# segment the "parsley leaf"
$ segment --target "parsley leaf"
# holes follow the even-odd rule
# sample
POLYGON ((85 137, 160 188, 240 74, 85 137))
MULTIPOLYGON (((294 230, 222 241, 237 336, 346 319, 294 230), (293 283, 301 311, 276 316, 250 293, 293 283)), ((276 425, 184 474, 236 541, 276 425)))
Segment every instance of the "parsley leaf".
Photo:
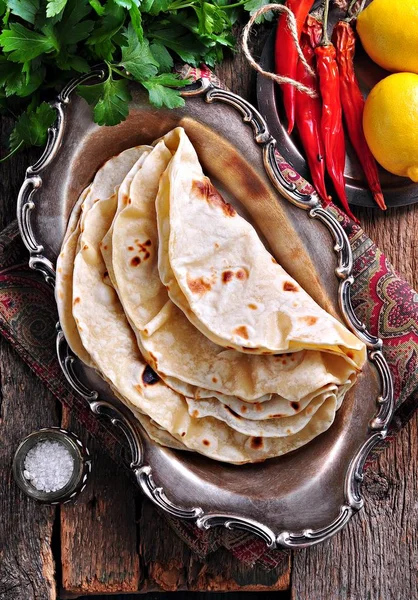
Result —
POLYGON ((144 34, 142 24, 142 17, 140 11, 136 5, 132 5, 132 6, 129 10, 129 14, 132 25, 140 41, 143 41, 144 34))
POLYGON ((87 41, 87 45, 93 45, 93 46, 102 42, 109 42, 114 35, 122 28, 125 18, 125 13, 123 8, 116 5, 113 0, 107 0, 105 7, 105 13, 102 19, 96 22, 97 26, 87 41))
POLYGON ((99 0, 89 0, 89 3, 95 11, 100 17, 104 15, 105 9, 105 7, 100 4, 99 0))
POLYGON ((171 0, 144 0, 141 4, 141 12, 148 13, 153 16, 156 16, 162 12, 167 11, 171 3, 171 0))
POLYGON ((90 67, 86 60, 79 56, 75 56, 68 54, 63 53, 58 55, 56 61, 59 68, 64 71, 74 70, 78 73, 86 73, 90 71, 90 67))
POLYGON ((94 21, 89 19, 83 20, 91 11, 90 5, 84 0, 70 0, 67 5, 62 16, 61 22, 55 26, 56 35, 61 47, 72 44, 76 44, 88 37, 94 26, 94 21))
POLYGON ((46 16, 49 17, 53 17, 61 13, 65 7, 67 3, 67 0, 47 0, 46 16))
POLYGON ((160 108, 164 106, 170 109, 177 108, 184 106, 185 102, 178 91, 166 87, 156 83, 144 82, 143 86, 144 85, 149 92, 149 98, 151 103, 158 108, 160 108))
POLYGON ((22 146, 43 146, 46 142, 48 129, 54 122, 56 118, 56 113, 47 102, 42 102, 34 112, 29 108, 19 117, 13 130, 10 136, 10 148, 12 151, 22 146))
POLYGON ((198 65, 205 53, 205 46, 191 34, 182 26, 169 22, 162 28, 156 29, 150 28, 148 32, 148 37, 173 51, 185 62, 189 63, 194 66, 198 65))
POLYGON ((157 74, 158 70, 158 63, 150 50, 148 40, 144 40, 141 44, 132 26, 129 26, 126 35, 128 45, 121 48, 122 52, 122 59, 120 63, 136 80, 141 81, 157 74))
POLYGON ((178 89, 170 89, 174 87, 183 87, 191 83, 187 80, 180 80, 175 74, 165 73, 152 78, 143 82, 144 87, 148 90, 150 102, 159 109, 164 106, 170 109, 182 107, 185 103, 184 99, 182 98, 178 89))
POLYGON ((139 7, 140 3, 140 0, 114 0, 117 5, 120 6, 129 10, 133 7, 139 7))
POLYGON ((103 83, 87 86, 79 86, 77 92, 93 107, 94 121, 100 125, 115 125, 121 122, 127 117, 129 110, 128 104, 131 99, 131 95, 128 88, 128 83, 125 79, 118 80, 114 80, 110 71, 107 81, 103 83))
MULTIPOLYGON (((249 11, 251 16, 260 8, 270 3, 270 0, 247 0, 244 5, 245 10, 249 11)), ((262 15, 256 19, 256 23, 261 23, 265 21, 272 21, 274 15, 273 11, 270 11, 262 15)), ((282 0, 278 0, 279 3, 282 3, 282 0)))
POLYGON ((28 73, 23 72, 19 64, 8 62, 4 57, 0 57, 0 86, 4 87, 5 96, 8 97, 15 95, 19 97, 26 97, 34 93, 40 86, 43 82, 45 75, 45 68, 42 66, 35 70, 29 69, 28 73))
POLYGON ((40 7, 39 0, 7 0, 7 7, 10 9, 11 13, 32 24, 34 24, 36 16, 38 12, 40 7))
POLYGON ((172 57, 168 51, 163 45, 158 42, 153 42, 150 46, 151 53, 159 65, 159 70, 163 72, 168 71, 172 68, 174 63, 172 57))
POLYGON ((8 59, 14 62, 26 62, 35 58, 44 53, 50 52, 55 49, 55 45, 50 37, 42 33, 38 33, 30 30, 18 23, 11 23, 9 29, 4 29, 0 36, 0 44, 6 52, 10 53, 8 59))
POLYGON ((104 60, 109 70, 107 79, 96 85, 80 87, 79 92, 92 105, 94 120, 100 124, 113 125, 123 120, 128 115, 130 98, 129 81, 137 81, 147 89, 151 103, 157 107, 176 108, 185 104, 179 89, 186 84, 170 73, 175 60, 179 59, 197 67, 202 61, 211 66, 221 62, 225 48, 231 47, 236 43, 231 29, 244 8, 252 12, 269 0, 0 0, 0 108, 12 109, 17 116, 15 129, 11 137, 12 152, 24 145, 44 143, 48 120, 53 118, 53 111, 43 100, 48 99, 72 77, 88 71, 96 63, 104 60))

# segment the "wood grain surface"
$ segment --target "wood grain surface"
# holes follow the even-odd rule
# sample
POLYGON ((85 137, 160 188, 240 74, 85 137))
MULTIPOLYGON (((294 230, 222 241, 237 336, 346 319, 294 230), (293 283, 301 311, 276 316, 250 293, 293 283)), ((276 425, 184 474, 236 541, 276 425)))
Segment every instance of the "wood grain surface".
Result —
MULTIPOLYGON (((37 505, 20 491, 14 483, 11 467, 14 453, 22 438, 38 428, 60 424, 59 404, 19 358, 5 339, 0 336, 0 600, 55 600, 56 594, 54 558, 51 545, 56 513, 55 507, 37 505)), ((0 165, 0 230, 14 219, 17 193, 28 161, 39 153, 34 152, 20 155, 13 160, 0 165)), ((0 138, 2 142, 10 123, 4 119, 0 123, 0 138)))
MULTIPOLYGON (((418 538, 416 533, 418 521, 418 468, 417 449, 418 420, 417 415, 384 453, 366 477, 364 486, 365 508, 347 527, 330 541, 317 547, 294 553, 287 574, 278 580, 276 574, 243 567, 224 550, 213 553, 204 564, 195 558, 185 544, 174 535, 165 521, 150 503, 144 502, 133 484, 66 412, 62 415, 63 423, 83 436, 93 453, 94 467, 90 482, 76 504, 58 509, 39 505, 26 498, 14 485, 10 467, 13 454, 21 438, 34 429, 59 422, 60 414, 56 402, 36 378, 20 361, 5 341, 0 338, 0 600, 50 600, 99 594, 93 597, 103 600, 110 594, 146 592, 149 600, 181 599, 200 600, 220 600, 219 591, 248 590, 245 600, 270 598, 304 600, 418 600, 418 538), (198 590, 202 593, 162 593, 176 590, 198 590), (267 596, 256 592, 269 589, 267 596)), ((418 287, 418 206, 383 213, 367 209, 355 209, 366 231, 386 253, 398 271, 414 286, 418 287)), ((17 192, 23 176, 24 166, 32 161, 34 154, 25 152, 0 166, 0 229, 13 219, 17 192)), ((233 59, 226 61, 217 72, 232 90, 255 102, 255 78, 238 52, 233 59)), ((262 36, 254 36, 256 56, 261 46, 262 36)), ((8 124, 4 119, 0 137, 4 141, 8 124)), ((243 597, 240 592, 229 594, 228 600, 236 600, 243 597)), ((114 599, 122 600, 126 595, 111 595, 114 599)))

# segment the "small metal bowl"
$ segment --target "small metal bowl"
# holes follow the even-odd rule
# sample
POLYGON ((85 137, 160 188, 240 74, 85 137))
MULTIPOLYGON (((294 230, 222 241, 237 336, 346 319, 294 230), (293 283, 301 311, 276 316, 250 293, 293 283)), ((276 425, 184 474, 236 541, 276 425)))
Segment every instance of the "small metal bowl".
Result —
POLYGON ((40 502, 50 504, 59 504, 71 501, 85 488, 88 477, 91 470, 91 459, 90 454, 87 448, 75 434, 59 427, 52 427, 42 429, 32 433, 21 442, 15 454, 13 462, 13 472, 17 485, 21 488, 24 493, 40 502), (48 492, 39 490, 24 476, 25 466, 25 460, 29 450, 41 442, 55 441, 60 443, 66 447, 74 461, 74 467, 73 472, 67 484, 59 490, 48 492))

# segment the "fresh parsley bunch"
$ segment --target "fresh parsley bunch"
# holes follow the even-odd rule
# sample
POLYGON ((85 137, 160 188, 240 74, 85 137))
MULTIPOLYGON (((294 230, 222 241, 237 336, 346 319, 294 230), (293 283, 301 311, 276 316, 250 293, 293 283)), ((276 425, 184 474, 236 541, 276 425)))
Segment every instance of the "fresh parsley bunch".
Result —
POLYGON ((107 66, 107 76, 103 82, 95 85, 79 87, 78 92, 93 107, 94 119, 99 125, 115 125, 126 118, 131 97, 128 85, 129 80, 138 82, 148 90, 150 102, 157 107, 177 108, 184 104, 178 88, 187 84, 171 72, 174 60, 179 59, 195 66, 203 62, 211 66, 222 60, 224 49, 233 47, 235 43, 231 30, 242 6, 252 12, 267 0, 108 0, 104 4, 99 0, 0 0, 0 17, 2 24, 0 39, 0 111, 14 115, 15 125, 9 139, 10 151, 8 157, 22 147, 45 144, 48 127, 54 122, 55 113, 47 102, 69 79, 90 70, 91 65, 103 63, 107 66))

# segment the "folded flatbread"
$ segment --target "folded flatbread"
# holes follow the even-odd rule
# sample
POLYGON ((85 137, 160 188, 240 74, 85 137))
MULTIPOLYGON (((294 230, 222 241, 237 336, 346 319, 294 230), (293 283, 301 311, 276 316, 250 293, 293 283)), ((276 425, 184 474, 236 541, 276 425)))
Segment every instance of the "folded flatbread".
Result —
POLYGON ((191 142, 183 132, 173 158, 161 181, 160 191, 157 198, 158 231, 160 243, 159 268, 161 279, 167 287, 171 299, 202 333, 220 345, 233 348, 244 353, 273 354, 292 352, 303 349, 317 349, 341 355, 356 368, 360 369, 366 358, 365 345, 344 326, 315 303, 299 284, 288 275, 264 246, 253 226, 241 216, 230 204, 226 203, 203 172, 191 142))

